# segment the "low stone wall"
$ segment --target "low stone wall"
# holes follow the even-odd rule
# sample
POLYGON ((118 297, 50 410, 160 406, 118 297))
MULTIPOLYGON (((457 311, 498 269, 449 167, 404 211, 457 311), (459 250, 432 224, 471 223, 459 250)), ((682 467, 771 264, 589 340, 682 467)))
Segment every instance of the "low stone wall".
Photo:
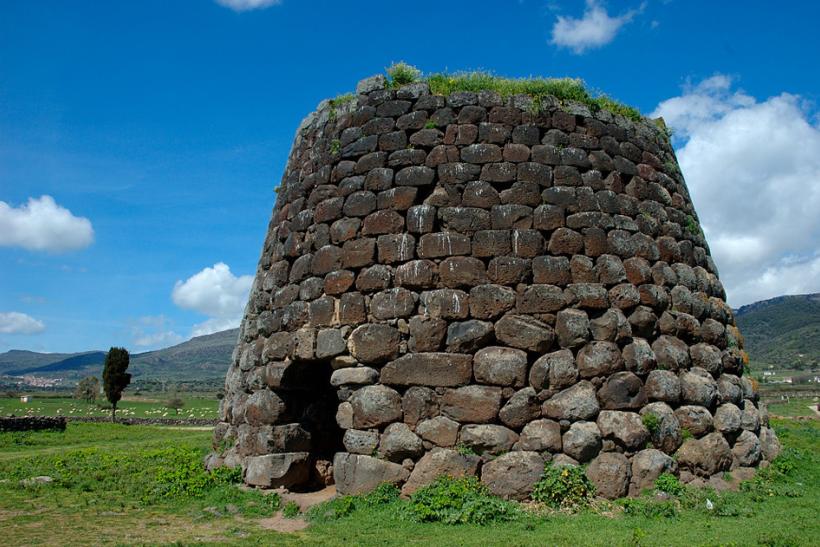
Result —
MULTIPOLYGON (((57 417, 26 416, 22 417, 0 417, 0 432, 11 431, 64 430, 68 422, 103 423, 111 423, 111 418, 106 416, 84 417, 71 417, 61 416, 57 417)), ((117 418, 116 423, 126 425, 149 425, 172 426, 207 426, 212 427, 217 424, 217 420, 202 419, 144 418, 117 418)))
POLYGON ((45 430, 54 430, 65 431, 67 421, 65 417, 52 417, 28 416, 26 417, 0 417, 0 432, 38 431, 45 430))
MULTIPOLYGON (((215 426, 218 420, 200 419, 185 419, 181 418, 177 419, 167 418, 117 418, 116 423, 127 425, 152 425, 175 426, 215 426)), ((68 420, 75 422, 98 423, 111 423, 110 417, 98 416, 100 417, 69 417, 68 420)))

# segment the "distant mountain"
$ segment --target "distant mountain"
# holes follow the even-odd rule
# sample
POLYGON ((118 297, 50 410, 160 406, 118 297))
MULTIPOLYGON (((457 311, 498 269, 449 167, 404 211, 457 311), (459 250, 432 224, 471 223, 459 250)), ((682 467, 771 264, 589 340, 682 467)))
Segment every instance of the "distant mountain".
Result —
MULTIPOLYGON (((190 381, 223 377, 228 367, 238 334, 238 328, 197 337, 177 345, 164 349, 141 353, 132 353, 129 370, 135 378, 183 381, 190 381)), ((100 375, 105 356, 104 351, 94 351, 68 354, 56 353, 41 353, 17 350, 0 354, 0 375, 18 376, 31 375, 72 380, 91 374, 100 375)))
POLYGON ((224 377, 230 363, 232 353, 238 337, 238 328, 203 336, 199 336, 180 344, 160 350, 133 355, 131 360, 134 373, 146 377, 152 377, 181 380, 190 379, 200 379, 208 377, 224 377))
POLYGON ((747 305, 736 310, 736 321, 746 342, 745 349, 749 352, 752 363, 760 365, 771 365, 777 368, 805 370, 820 367, 820 293, 815 294, 783 296, 747 305))
POLYGON ((38 374, 67 372, 84 369, 88 367, 99 366, 103 364, 105 357, 105 352, 99 351, 90 352, 71 355, 63 359, 43 365, 19 369, 9 370, 8 375, 20 376, 28 374, 38 374))
POLYGON ((57 363, 68 358, 79 356, 95 352, 77 353, 43 353, 21 350, 11 350, 0 355, 0 375, 5 374, 12 370, 21 369, 37 368, 57 363))

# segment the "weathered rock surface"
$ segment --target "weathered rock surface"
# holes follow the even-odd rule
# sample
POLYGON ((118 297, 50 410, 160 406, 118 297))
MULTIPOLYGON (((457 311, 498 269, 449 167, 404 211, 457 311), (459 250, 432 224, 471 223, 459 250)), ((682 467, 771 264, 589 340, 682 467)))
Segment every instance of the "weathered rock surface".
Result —
POLYGON ((649 432, 643 423, 640 415, 633 412, 628 412, 604 410, 599 414, 596 422, 603 438, 615 441, 616 443, 627 451, 633 452, 644 447, 649 437, 649 432))
POLYGON ((482 467, 481 480, 488 488, 492 494, 508 499, 523 500, 527 498, 544 472, 544 460, 537 452, 527 451, 513 451, 502 455, 487 463, 482 467))
POLYGON ((650 448, 641 451, 633 456, 631 464, 631 482, 629 488, 630 495, 636 496, 640 494, 642 490, 653 488, 656 480, 663 473, 677 474, 677 464, 673 458, 659 450, 650 448))
POLYGON ((479 457, 472 455, 463 455, 454 450, 442 449, 434 449, 427 453, 417 462, 402 489, 402 495, 410 495, 423 486, 428 484, 440 476, 450 476, 456 478, 475 475, 480 461, 479 457))
POLYGON ((470 424, 462 426, 459 436, 459 441, 479 454, 488 454, 493 455, 502 453, 510 450, 519 437, 515 432, 503 426, 488 424, 474 425, 476 424, 470 424))
POLYGON ((573 386, 558 393, 545 402, 542 408, 543 414, 547 417, 555 419, 572 421, 593 419, 600 409, 594 386, 589 381, 581 381, 573 386))
POLYGON ((281 453, 250 457, 245 460, 244 479, 248 485, 266 488, 291 487, 302 483, 308 479, 310 472, 310 465, 309 454, 305 452, 281 453))
POLYGON ((530 421, 522 430, 518 442, 515 447, 517 450, 528 450, 541 452, 546 451, 553 453, 559 453, 562 449, 562 438, 560 425, 555 421, 544 419, 530 421))
POLYGON ((421 438, 417 435, 404 423, 392 423, 385 430, 381 437, 379 444, 379 452, 381 456, 388 460, 400 463, 408 458, 415 459, 421 456, 424 451, 423 444, 421 438))
POLYGON ((629 461, 623 454, 612 452, 603 452, 591 461, 586 471, 586 475, 595 486, 597 494, 608 499, 614 499, 622 497, 627 494, 631 477, 631 466, 629 461))
POLYGON ((402 400, 398 392, 385 386, 376 385, 363 387, 355 392, 350 399, 353 412, 353 427, 360 429, 374 427, 379 427, 393 422, 401 418, 402 414, 401 404, 402 400))
POLYGON ((692 439, 685 441, 677 453, 677 462, 681 469, 685 469, 697 476, 708 477, 718 472, 730 470, 733 459, 733 454, 725 438, 719 433, 711 433, 700 439, 692 439))
POLYGON ((337 453, 334 458, 333 468, 334 480, 338 494, 344 495, 364 493, 372 490, 382 483, 400 483, 408 479, 410 472, 401 465, 365 455, 342 453, 337 453))
POLYGON ((579 462, 586 462, 593 458, 600 450, 602 445, 600 431, 595 422, 574 422, 562 438, 563 452, 579 462))

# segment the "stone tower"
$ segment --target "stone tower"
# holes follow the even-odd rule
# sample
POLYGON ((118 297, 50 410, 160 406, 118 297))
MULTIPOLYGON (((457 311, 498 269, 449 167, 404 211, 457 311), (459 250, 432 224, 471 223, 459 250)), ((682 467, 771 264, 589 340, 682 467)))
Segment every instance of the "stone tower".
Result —
POLYGON ((751 381, 743 375, 742 342, 666 133, 653 120, 637 120, 578 104, 518 95, 504 98, 490 91, 434 95, 423 81, 392 89, 379 75, 359 83, 356 97, 324 102, 299 127, 278 194, 225 387, 209 465, 242 465, 245 483, 261 487, 307 488, 335 481, 339 493, 363 492, 389 480, 409 493, 441 474, 479 476, 497 495, 525 499, 548 461, 585 465, 600 494, 612 498, 640 491, 663 472, 679 473, 684 480, 709 477, 737 467, 754 467, 780 449, 751 381))

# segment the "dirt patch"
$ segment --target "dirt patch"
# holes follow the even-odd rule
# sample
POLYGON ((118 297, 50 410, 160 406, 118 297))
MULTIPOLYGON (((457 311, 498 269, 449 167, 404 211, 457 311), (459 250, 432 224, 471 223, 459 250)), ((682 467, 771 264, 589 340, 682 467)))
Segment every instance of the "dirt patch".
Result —
POLYGON ((295 518, 289 519, 282 516, 281 512, 272 517, 261 519, 255 521, 260 527, 267 530, 271 530, 282 533, 293 533, 298 532, 307 528, 309 524, 301 518, 295 518))
POLYGON ((291 500, 299 506, 301 512, 307 511, 310 507, 329 500, 336 496, 336 490, 335 485, 330 485, 321 490, 309 492, 300 493, 283 490, 277 491, 281 497, 283 505, 291 500))
MULTIPOLYGON (((336 489, 334 484, 321 490, 308 492, 293 492, 283 489, 272 490, 271 493, 276 492, 281 498, 283 507, 287 502, 293 502, 298 505, 301 513, 304 513, 313 506, 331 499, 336 496, 336 489)), ((281 511, 272 517, 261 519, 255 521, 262 529, 272 530, 283 533, 293 533, 298 532, 307 528, 310 524, 302 517, 289 519, 282 516, 281 511)))

